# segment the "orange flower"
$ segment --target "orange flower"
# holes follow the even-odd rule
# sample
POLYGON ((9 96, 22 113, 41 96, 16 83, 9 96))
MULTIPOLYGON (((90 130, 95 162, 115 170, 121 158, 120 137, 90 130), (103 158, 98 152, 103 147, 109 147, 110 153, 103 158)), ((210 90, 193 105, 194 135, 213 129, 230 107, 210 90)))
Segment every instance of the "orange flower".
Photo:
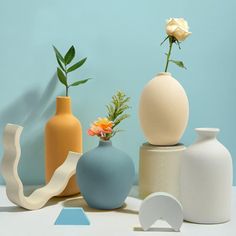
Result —
POLYGON ((112 133, 113 122, 109 120, 106 118, 98 118, 98 120, 92 123, 89 130, 88 131, 88 135, 93 136, 97 135, 98 137, 105 138, 106 136, 106 134, 112 133))

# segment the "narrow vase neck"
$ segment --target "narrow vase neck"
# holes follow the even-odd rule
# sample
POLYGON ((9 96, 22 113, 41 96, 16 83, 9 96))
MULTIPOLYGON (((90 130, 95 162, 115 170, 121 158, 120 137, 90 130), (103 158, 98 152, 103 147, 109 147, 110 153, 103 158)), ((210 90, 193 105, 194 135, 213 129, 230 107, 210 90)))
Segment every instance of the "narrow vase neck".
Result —
POLYGON ((212 139, 216 139, 217 135, 218 134, 220 130, 217 128, 196 128, 195 130, 198 136, 197 141, 200 141, 212 139))
POLYGON ((158 76, 172 76, 171 73, 167 72, 161 72, 156 75, 158 76))
POLYGON ((71 101, 70 97, 68 97, 58 96, 56 99, 56 113, 57 115, 62 114, 71 114, 71 101))
POLYGON ((100 138, 99 145, 97 146, 101 147, 105 147, 112 146, 112 142, 110 140, 104 141, 106 140, 101 140, 100 138))

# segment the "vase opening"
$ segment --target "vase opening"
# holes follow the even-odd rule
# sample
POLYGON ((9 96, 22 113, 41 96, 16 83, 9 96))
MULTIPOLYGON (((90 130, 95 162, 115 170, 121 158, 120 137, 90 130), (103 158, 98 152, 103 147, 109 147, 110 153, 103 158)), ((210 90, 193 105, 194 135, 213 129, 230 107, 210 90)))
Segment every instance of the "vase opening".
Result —
POLYGON ((198 137, 200 140, 205 139, 207 139, 216 138, 216 137, 220 130, 219 128, 196 128, 195 130, 198 135, 198 137))
POLYGON ((99 144, 99 146, 111 146, 112 144, 111 140, 104 140, 100 139, 99 144))
POLYGON ((71 101, 70 97, 64 96, 58 96, 56 99, 56 114, 62 114, 69 113, 70 115, 71 111, 71 101))
POLYGON ((170 72, 160 72, 159 74, 158 72, 158 76, 164 75, 167 76, 172 76, 170 72))

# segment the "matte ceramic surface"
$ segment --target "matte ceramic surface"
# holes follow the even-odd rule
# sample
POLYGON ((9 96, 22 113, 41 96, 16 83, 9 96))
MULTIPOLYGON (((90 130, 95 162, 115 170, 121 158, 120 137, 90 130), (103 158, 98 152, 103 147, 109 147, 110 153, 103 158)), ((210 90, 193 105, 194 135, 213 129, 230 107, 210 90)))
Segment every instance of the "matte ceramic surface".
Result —
POLYGON ((175 231, 179 231, 183 222, 183 211, 181 203, 173 196, 167 193, 163 192, 156 192, 158 193, 153 193, 144 199, 141 205, 139 212, 139 220, 142 227, 145 231, 149 229, 157 220, 162 219, 160 220, 165 220, 175 231))
MULTIPOLYGON (((169 64, 169 70, 184 88, 189 98, 191 123, 190 127, 199 124, 216 124, 224 129, 224 133, 221 137, 221 141, 227 146, 233 157, 236 157, 235 135, 236 129, 236 118, 235 103, 236 99, 235 58, 236 50, 234 44, 236 37, 235 23, 236 19, 236 0, 223 1, 207 0, 192 1, 188 0, 173 1, 143 0, 121 0, 113 1, 109 0, 93 1, 76 0, 70 1, 47 0, 41 1, 23 0, 1 0, 1 34, 0 63, 2 84, 0 104, 0 124, 1 130, 7 122, 30 125, 35 138, 31 141, 30 137, 22 137, 22 141, 29 145, 36 145, 39 149, 42 145, 42 126, 52 113, 52 102, 54 95, 63 92, 63 87, 55 77, 51 78, 55 70, 56 63, 51 45, 54 44, 64 53, 69 46, 73 44, 78 52, 78 59, 88 55, 88 60, 78 74, 82 77, 88 75, 95 79, 80 87, 70 89, 73 105, 73 113, 77 114, 82 125, 88 126, 90 120, 100 113, 104 103, 110 100, 111 95, 118 89, 123 89, 131 98, 130 119, 124 123, 124 129, 128 131, 121 134, 123 138, 119 140, 119 145, 123 150, 127 150, 138 168, 138 145, 144 142, 137 120, 137 99, 145 85, 157 72, 163 70, 166 58, 164 53, 168 51, 168 42, 160 46, 161 42, 165 35, 165 20, 169 17, 184 17, 188 21, 193 34, 181 44, 182 50, 178 49, 177 45, 173 45, 172 59, 182 59, 188 70, 179 68, 173 64, 169 64), (15 59, 16 55, 20 55, 20 60, 15 59)), ((21 168, 20 174, 25 182, 32 184, 44 182, 44 162, 42 151, 36 152, 32 158, 33 149, 24 154, 25 158, 21 162, 24 167, 31 158, 33 166, 38 165, 38 169, 29 173, 28 168, 21 168)), ((91 137, 84 135, 83 140, 83 147, 86 151, 91 149, 91 137)), ((181 142, 186 143, 193 139, 193 133, 187 128, 181 142)), ((81 78, 71 72, 71 82, 81 78)), ((0 184, 4 183, 0 175, 0 184)), ((236 171, 234 181, 236 186, 236 171)), ((236 170, 236 160, 234 166, 236 170)))
POLYGON ((215 138, 220 129, 208 128, 198 128, 196 130, 198 137, 195 143, 185 150, 182 164, 181 177, 181 199, 184 210, 184 219, 188 221, 199 223, 222 223, 230 220, 231 216, 231 205, 232 183, 232 160, 229 151, 215 138))
POLYGON ((141 198, 145 198, 147 196, 151 193, 156 192, 166 192, 174 196, 179 199, 179 191, 180 185, 179 187, 180 175, 180 167, 181 161, 185 147, 181 144, 173 146, 166 147, 162 146, 156 146, 145 143, 140 148, 139 171, 139 193, 141 198))
POLYGON ((182 136, 184 132, 188 122, 189 114, 189 104, 187 96, 184 89, 178 81, 172 77, 170 73, 161 73, 146 84, 142 92, 139 105, 139 117, 141 125, 143 131, 145 136, 150 144, 157 145, 174 145, 178 143, 182 136))
POLYGON ((95 148, 84 154, 83 155, 77 165, 77 171, 76 169, 78 183, 80 187, 81 192, 86 201, 90 207, 100 209, 113 209, 118 208, 122 206, 125 200, 128 195, 131 188, 134 180, 135 172, 134 165, 131 158, 127 154, 120 150, 112 146, 111 141, 100 141, 98 147, 95 148))
MULTIPOLYGON (((56 113, 47 123, 45 129, 45 166, 46 182, 49 182, 56 168, 57 168, 64 162, 67 155, 69 151, 77 152, 82 154, 82 131, 81 126, 79 121, 76 117, 72 115, 71 110, 71 101, 70 97, 57 97, 56 104, 56 113)), ((75 194, 79 192, 79 189, 76 182, 76 178, 74 175, 70 180, 66 188, 59 196, 66 196, 75 194)))
POLYGON ((61 166, 56 169, 51 179, 47 185, 36 190, 29 196, 25 196, 23 186, 18 174, 18 164, 20 160, 21 152, 20 142, 20 138, 23 127, 16 125, 11 124, 7 124, 4 130, 3 142, 4 146, 4 153, 1 165, 2 174, 5 180, 6 184, 6 192, 8 197, 11 202, 24 208, 30 210, 35 210, 40 208, 44 206, 50 198, 59 194, 64 190, 71 176, 75 174, 76 165, 78 161, 82 154, 70 152, 69 153, 65 161, 61 166))

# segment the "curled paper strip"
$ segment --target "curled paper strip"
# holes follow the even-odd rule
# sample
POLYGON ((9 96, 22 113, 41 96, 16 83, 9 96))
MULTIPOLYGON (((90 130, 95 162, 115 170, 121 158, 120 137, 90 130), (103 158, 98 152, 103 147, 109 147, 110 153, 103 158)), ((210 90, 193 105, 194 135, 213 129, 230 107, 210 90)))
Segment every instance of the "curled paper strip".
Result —
POLYGON ((11 124, 7 124, 4 130, 3 141, 4 149, 4 153, 1 165, 2 174, 4 179, 6 183, 6 190, 7 196, 11 202, 24 208, 30 210, 34 210, 38 209, 42 207, 46 204, 49 199, 60 194, 65 188, 70 178, 74 175, 76 171, 76 167, 77 163, 81 156, 80 153, 69 152, 69 153, 64 163, 56 169, 49 183, 43 187, 36 189, 31 195, 26 197, 24 194, 23 185, 19 177, 18 172, 18 165, 21 155, 20 138, 23 127, 18 125, 11 124))

